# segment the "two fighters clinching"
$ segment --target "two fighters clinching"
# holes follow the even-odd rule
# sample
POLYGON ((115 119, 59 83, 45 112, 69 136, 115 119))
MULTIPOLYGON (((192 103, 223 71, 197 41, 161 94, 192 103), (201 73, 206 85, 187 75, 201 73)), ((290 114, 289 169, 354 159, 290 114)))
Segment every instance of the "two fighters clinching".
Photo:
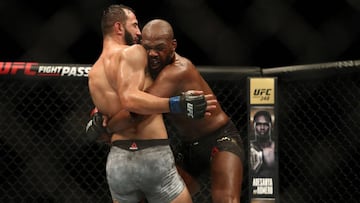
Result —
MULTIPOLYGON (((184 92, 180 95, 171 97, 169 100, 170 113, 179 114, 184 114, 187 118, 196 119, 200 119, 204 117, 206 113, 207 107, 207 102, 204 95, 193 95, 193 91, 188 90, 190 91, 184 92)), ((107 118, 95 107, 91 110, 89 121, 86 126, 86 133, 88 141, 94 141, 98 140, 102 136, 107 136, 111 134, 111 130, 104 126, 107 118)))

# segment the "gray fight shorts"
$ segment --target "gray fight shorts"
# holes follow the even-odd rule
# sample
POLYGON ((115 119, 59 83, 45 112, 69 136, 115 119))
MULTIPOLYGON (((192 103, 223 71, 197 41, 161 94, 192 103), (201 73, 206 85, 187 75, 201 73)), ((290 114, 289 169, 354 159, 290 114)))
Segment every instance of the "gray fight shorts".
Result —
POLYGON ((178 196, 183 190, 185 186, 183 180, 177 172, 174 159, 173 154, 169 145, 159 145, 151 146, 152 140, 143 140, 139 141, 131 141, 128 148, 123 147, 129 141, 115 141, 120 142, 120 146, 112 146, 108 155, 106 167, 107 179, 113 201, 114 199, 122 203, 131 203, 138 202, 145 197, 149 203, 163 203, 170 202, 178 196), (141 148, 141 147, 134 149, 134 142, 136 143, 136 146, 141 146, 145 142, 147 147, 141 148))

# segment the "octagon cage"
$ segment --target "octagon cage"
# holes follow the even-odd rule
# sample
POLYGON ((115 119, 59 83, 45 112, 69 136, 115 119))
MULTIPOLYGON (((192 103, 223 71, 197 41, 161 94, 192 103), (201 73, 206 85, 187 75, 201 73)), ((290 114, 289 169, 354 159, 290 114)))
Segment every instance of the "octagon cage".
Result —
MULTIPOLYGON (((357 172, 360 170, 359 158, 360 106, 360 60, 334 62, 262 69, 258 67, 197 67, 212 88, 225 112, 229 114, 239 130, 244 143, 248 142, 247 77, 265 77, 269 76, 278 78, 278 118, 279 200, 286 203, 319 202, 357 202, 360 193, 358 187, 360 178, 357 172)), ((0 130, 1 160, 0 202, 82 202, 87 203, 112 202, 106 180, 105 167, 106 159, 109 149, 108 145, 90 142, 85 139, 85 126, 89 117, 89 113, 93 106, 87 86, 87 73, 91 66, 86 64, 49 64, 18 62, 0 62, 0 96, 0 130), (44 67, 57 68, 56 74, 50 74, 39 70, 44 67)), ((201 177, 201 191, 193 196, 194 202, 211 202, 209 183, 209 175, 206 171, 201 177)), ((241 203, 249 202, 248 171, 248 158, 244 162, 244 178, 241 203)), ((178 145, 177 132, 169 121, 165 120, 172 145, 178 145)), ((248 146, 245 144, 246 157, 248 157, 248 146)))

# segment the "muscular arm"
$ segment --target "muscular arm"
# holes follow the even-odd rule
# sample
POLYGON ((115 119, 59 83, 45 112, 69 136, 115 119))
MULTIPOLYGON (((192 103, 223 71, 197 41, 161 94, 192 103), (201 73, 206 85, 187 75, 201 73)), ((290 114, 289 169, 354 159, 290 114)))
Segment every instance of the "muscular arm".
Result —
POLYGON ((127 112, 129 111, 120 111, 109 120, 107 124, 107 128, 108 128, 110 132, 116 132, 120 131, 137 126, 138 123, 144 119, 147 115, 143 115, 127 112))
POLYGON ((150 94, 143 91, 143 89, 145 78, 145 68, 147 64, 147 59, 145 50, 142 46, 138 45, 133 46, 128 48, 122 52, 121 59, 119 65, 116 69, 115 75, 116 81, 116 89, 119 96, 122 107, 127 111, 146 115, 160 113, 166 113, 170 111, 169 106, 169 98, 161 98, 150 94))
MULTIPOLYGON (((178 95, 187 90, 184 86, 184 84, 188 84, 192 82, 196 84, 190 86, 201 88, 199 86, 195 86, 198 82, 193 71, 193 67, 181 68, 171 65, 162 70, 150 87, 149 87, 144 91, 149 93, 158 97, 164 97, 168 98, 174 95, 178 95)), ((127 111, 121 111, 110 119, 108 126, 111 131, 115 131, 133 127, 137 122, 142 120, 144 116, 142 115, 130 116, 130 113, 127 111)), ((207 110, 215 109, 216 99, 207 100, 208 104, 207 110)), ((199 93, 203 91, 197 91, 199 93)), ((209 115, 208 111, 206 114, 209 115)), ((134 112, 140 114, 142 113, 134 112)))
MULTIPOLYGON (((177 74, 172 73, 168 73, 166 68, 166 70, 163 70, 164 74, 160 74, 152 84, 151 86, 146 89, 146 92, 161 97, 169 97, 173 95, 178 94, 182 91, 178 90, 179 84, 176 80, 178 80, 176 76, 177 74)), ((144 116, 145 115, 132 115, 127 111, 120 111, 109 120, 108 124, 108 128, 113 132, 119 131, 125 129, 136 126, 136 123, 142 120, 144 116)), ((174 67, 170 67, 168 68, 172 68, 174 67)), ((182 78, 181 75, 180 78, 182 78)))
POLYGON ((153 95, 155 95, 161 97, 169 97, 172 95, 180 94, 182 92, 186 90, 183 87, 183 83, 186 83, 191 81, 191 74, 185 69, 180 69, 172 65, 165 67, 157 77, 150 87, 148 87, 145 91, 153 95))
POLYGON ((201 76, 195 67, 191 62, 185 60, 167 66, 161 71, 154 82, 145 91, 153 95, 161 97, 169 97, 172 95, 177 95, 189 90, 200 90, 203 95, 206 91, 208 93, 204 95, 207 104, 205 116, 210 116, 212 111, 214 111, 217 107, 218 103, 216 99, 211 90, 201 76))

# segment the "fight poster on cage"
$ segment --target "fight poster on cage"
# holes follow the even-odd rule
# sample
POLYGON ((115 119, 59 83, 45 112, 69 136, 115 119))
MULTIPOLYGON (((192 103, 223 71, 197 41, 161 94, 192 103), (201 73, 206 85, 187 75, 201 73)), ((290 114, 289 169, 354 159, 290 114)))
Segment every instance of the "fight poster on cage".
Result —
POLYGON ((248 128, 249 142, 248 140, 249 158, 249 169, 250 203, 275 203, 279 202, 278 193, 278 157, 277 150, 278 146, 277 133, 277 82, 277 77, 271 77, 267 78, 261 77, 248 77, 248 99, 248 113, 249 117, 248 128))

